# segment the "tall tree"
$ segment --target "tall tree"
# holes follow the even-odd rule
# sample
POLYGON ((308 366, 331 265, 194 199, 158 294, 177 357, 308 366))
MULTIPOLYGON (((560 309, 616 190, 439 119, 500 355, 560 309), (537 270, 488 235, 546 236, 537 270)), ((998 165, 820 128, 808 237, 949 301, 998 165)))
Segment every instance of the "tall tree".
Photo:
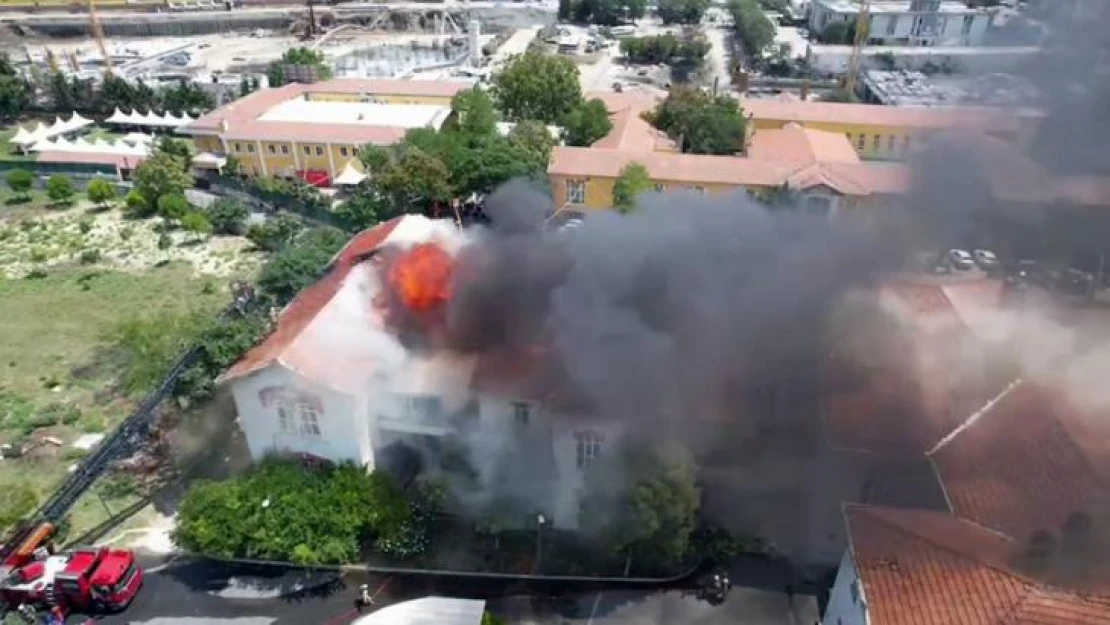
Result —
POLYGON ((569 21, 572 16, 573 5, 572 0, 559 0, 558 7, 557 17, 559 21, 569 21))
POLYGON ((717 95, 686 87, 674 87, 649 117, 650 122, 680 144, 682 151, 690 153, 726 155, 738 153, 744 149, 746 123, 737 100, 727 95, 717 95))
POLYGON ((518 123, 513 127, 508 136, 510 144, 528 154, 532 162, 532 167, 541 171, 545 170, 549 161, 551 152, 556 142, 547 126, 541 122, 529 120, 518 123))
POLYGON ((710 4, 710 0, 657 0, 657 14, 664 24, 699 24, 710 4))
POLYGON ((112 73, 106 73, 100 85, 94 107, 95 111, 104 115, 110 115, 115 109, 128 110, 134 110, 140 108, 146 110, 142 103, 138 102, 137 89, 128 81, 112 73))
POLYGON ((157 210, 159 199, 165 195, 184 195, 185 190, 193 186, 193 177, 186 169, 180 158, 171 154, 156 151, 153 155, 144 161, 134 172, 134 189, 143 202, 142 207, 134 207, 138 212, 137 216, 151 215, 157 210))
POLYGON ((191 169, 191 164, 192 154, 189 146, 185 141, 167 136, 163 136, 157 140, 156 149, 157 152, 167 154, 177 159, 181 162, 186 170, 191 169))
POLYGON ((452 99, 452 109, 457 117, 457 128, 466 138, 478 138, 487 137, 497 132, 497 113, 493 102, 489 95, 482 89, 477 87, 459 93, 452 99))
POLYGON ((635 207, 637 198, 640 194, 653 188, 653 182, 648 171, 645 166, 639 163, 633 162, 625 166, 621 171, 613 187, 613 206, 619 213, 630 213, 635 207))
POLYGON ((30 104, 31 96, 33 89, 15 70, 7 53, 0 53, 0 119, 7 120, 13 119, 23 113, 30 104))
POLYGON ((733 27, 736 35, 745 53, 749 56, 757 56, 768 46, 773 42, 776 29, 774 24, 768 19, 756 0, 729 0, 727 7, 733 21, 733 27))
POLYGON ((492 83, 492 94, 505 118, 510 121, 535 120, 551 123, 559 123, 583 100, 577 68, 571 59, 562 56, 546 55, 538 53, 527 53, 513 56, 500 72, 494 75, 492 83))
POLYGON ((591 100, 582 102, 571 111, 564 120, 565 140, 568 145, 585 147, 592 144, 608 134, 612 129, 612 124, 606 106, 602 100, 596 98, 591 100))

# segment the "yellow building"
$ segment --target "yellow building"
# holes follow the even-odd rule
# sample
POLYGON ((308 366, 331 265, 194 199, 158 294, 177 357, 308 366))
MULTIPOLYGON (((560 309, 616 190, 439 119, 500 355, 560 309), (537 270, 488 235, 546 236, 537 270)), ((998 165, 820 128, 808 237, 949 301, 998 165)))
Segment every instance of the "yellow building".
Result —
POLYGON ((784 186, 803 192, 807 203, 816 210, 829 211, 852 207, 871 197, 901 192, 909 183, 908 171, 895 164, 862 162, 844 134, 807 128, 795 122, 756 131, 751 134, 745 156, 721 156, 682 154, 674 143, 642 119, 641 114, 655 102, 635 94, 597 94, 610 108, 613 125, 611 133, 588 148, 558 147, 554 149, 548 172, 556 205, 567 210, 607 209, 612 206, 612 189, 623 168, 630 163, 639 163, 646 168, 657 190, 689 189, 700 192, 715 192, 743 189, 754 194, 771 193, 784 186))
POLYGON ((1058 201, 1090 206, 1110 204, 1110 181, 1053 177, 1011 144, 1029 131, 1027 117, 997 110, 986 116, 982 109, 937 110, 810 102, 750 101, 743 105, 749 120, 745 155, 729 156, 682 154, 670 140, 640 117, 658 101, 644 94, 590 94, 605 101, 614 125, 610 134, 589 147, 556 147, 547 169, 555 203, 563 211, 585 212, 611 208, 613 187, 623 168, 632 163, 644 165, 657 190, 689 189, 700 192, 742 190, 761 196, 785 187, 801 193, 808 208, 829 213, 879 203, 883 198, 906 193, 913 183, 911 169, 897 162, 885 162, 899 156, 914 138, 942 129, 967 128, 976 150, 995 151, 992 162, 999 163, 1003 154, 1011 162, 988 173, 996 197, 1008 201, 1051 202, 1058 201))
POLYGON ((222 107, 183 127, 180 131, 193 136, 198 153, 193 165, 199 168, 215 168, 230 155, 239 161, 242 174, 290 178, 297 177, 323 184, 339 175, 365 145, 389 145, 401 139, 408 130, 421 127, 438 128, 449 118, 451 100, 457 93, 470 87, 470 83, 442 81, 338 79, 314 84, 290 84, 276 89, 263 89, 222 107))

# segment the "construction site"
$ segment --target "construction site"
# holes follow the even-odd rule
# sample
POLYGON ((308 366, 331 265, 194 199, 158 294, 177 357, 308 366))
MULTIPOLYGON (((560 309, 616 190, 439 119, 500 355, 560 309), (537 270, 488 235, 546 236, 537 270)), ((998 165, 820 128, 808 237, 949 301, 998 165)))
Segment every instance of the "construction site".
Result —
POLYGON ((346 77, 398 77, 432 69, 449 68, 481 55, 481 50, 500 34, 498 43, 518 29, 555 22, 555 5, 517 3, 505 5, 491 3, 445 4, 404 3, 392 4, 348 3, 323 6, 305 5, 255 7, 196 1, 176 3, 172 0, 154 10, 128 5, 122 8, 90 2, 82 5, 60 5, 59 10, 26 10, 8 4, 0 13, 0 42, 14 62, 31 71, 55 67, 84 78, 95 78, 109 68, 118 76, 154 84, 185 79, 202 84, 236 84, 245 76, 264 75, 267 65, 292 47, 306 47, 323 54, 335 75, 346 77))

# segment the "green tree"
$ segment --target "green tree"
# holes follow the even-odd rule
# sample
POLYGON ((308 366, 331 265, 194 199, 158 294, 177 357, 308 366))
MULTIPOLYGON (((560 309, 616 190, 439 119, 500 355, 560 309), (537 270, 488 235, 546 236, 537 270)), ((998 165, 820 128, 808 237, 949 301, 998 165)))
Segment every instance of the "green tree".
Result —
POLYGON ((664 24, 699 24, 710 4, 710 0, 657 0, 657 14, 664 24))
POLYGON ((502 70, 493 76, 492 83, 492 94, 505 118, 510 121, 536 120, 548 123, 559 123, 580 103, 582 96, 577 67, 569 58, 535 53, 512 56, 502 70))
POLYGON ((173 112, 206 111, 215 107, 215 101, 212 95, 193 82, 182 80, 175 85, 163 88, 157 92, 157 99, 164 110, 173 112))
POLYGON ((587 474, 587 493, 582 507, 583 526, 594 531, 617 553, 630 557, 641 569, 659 573, 671 571, 691 554, 691 538, 696 528, 700 497, 694 459, 687 450, 674 443, 626 448, 612 459, 592 462, 587 474), (635 476, 629 483, 619 484, 614 475, 635 476))
POLYGON ((34 182, 34 176, 30 171, 23 169, 13 169, 7 173, 6 178, 7 185, 11 191, 24 199, 29 198, 29 194, 34 182))
POLYGON ((530 167, 541 171, 545 170, 549 161, 551 152, 557 142, 546 125, 541 122, 530 120, 526 120, 516 124, 509 133, 508 138, 511 145, 521 151, 528 154, 531 161, 530 167))
POLYGON ((838 21, 832 21, 825 26, 817 35, 817 39, 822 43, 827 44, 837 44, 842 45, 851 43, 850 26, 848 22, 838 21))
POLYGON ((269 87, 274 88, 282 86, 286 84, 285 65, 279 60, 273 60, 267 67, 266 74, 269 87))
POLYGON ((183 166, 187 170, 191 169, 192 152, 189 146, 186 142, 167 136, 163 136, 158 141, 156 145, 156 152, 167 154, 177 159, 183 166))
POLYGON ((268 251, 277 251, 292 243, 303 230, 303 222, 295 216, 285 213, 281 213, 268 219, 264 223, 253 225, 247 230, 246 237, 260 249, 268 251))
POLYGON ((182 220, 190 211, 190 204, 183 194, 166 194, 159 197, 157 204, 157 214, 167 222, 177 222, 182 220))
POLYGON ((592 144, 607 135, 612 129, 612 124, 606 106, 602 100, 596 98, 591 100, 582 102, 569 113, 564 121, 565 141, 567 145, 584 147, 592 144))
POLYGON ((559 0, 558 5, 557 19, 560 21, 569 21, 572 16, 573 5, 572 0, 559 0))
POLYGON ((157 151, 137 167, 134 173, 134 189, 143 200, 143 204, 135 207, 135 216, 148 216, 157 212, 159 198, 168 195, 184 195, 185 190, 193 186, 193 177, 179 157, 165 152, 157 151))
POLYGON ((317 280, 332 259, 348 240, 347 235, 338 230, 327 228, 321 228, 305 232, 292 244, 285 247, 273 255, 262 268, 258 281, 259 293, 282 305, 291 300, 297 293, 317 280))
POLYGON ((371 184, 384 196, 390 198, 393 204, 401 210, 408 207, 416 211, 424 210, 437 204, 450 200, 453 195, 448 167, 441 160, 417 147, 409 145, 401 145, 396 150, 391 150, 387 165, 372 176, 371 184))
POLYGON ((196 240, 202 240, 204 236, 210 233, 213 228, 205 214, 197 211, 192 211, 186 213, 181 219, 181 225, 186 231, 195 235, 196 240))
POLYGON ((196 341, 204 348, 200 361, 182 377, 174 389, 175 395, 199 399, 210 396, 214 390, 216 378, 236 361, 264 335, 268 325, 265 314, 258 313, 221 319, 207 326, 196 341))
POLYGON ((75 193, 74 187, 71 179, 67 176, 61 174, 57 174, 50 177, 47 181, 46 188, 47 196, 55 203, 61 205, 66 205, 70 203, 75 193))
POLYGON ((736 99, 724 94, 719 95, 683 87, 675 87, 648 117, 650 122, 680 144, 682 151, 688 153, 726 155, 735 154, 744 150, 746 121, 736 99))
POLYGON ((228 155, 226 158, 225 163, 221 169, 220 174, 228 176, 239 176, 242 170, 242 165, 239 159, 233 155, 228 155))
POLYGON ((733 21, 734 32, 747 56, 756 57, 773 42, 776 29, 774 24, 768 19, 756 0, 729 0, 727 7, 733 21))
POLYGON ((186 550, 224 557, 241 557, 289 561, 305 564, 325 563, 334 564, 354 562, 360 558, 362 544, 372 538, 392 532, 412 518, 402 491, 380 472, 369 473, 360 467, 345 465, 307 470, 296 461, 269 459, 258 463, 246 474, 223 482, 196 482, 186 494, 178 511, 174 541, 186 550))
POLYGON ((345 201, 334 209, 334 214, 340 221, 345 229, 351 232, 358 232, 376 225, 385 220, 382 215, 391 215, 393 211, 389 203, 373 190, 368 188, 358 189, 345 201))
POLYGON ((29 106, 31 102, 31 89, 27 82, 17 75, 0 74, 0 119, 11 120, 21 115, 29 106))
POLYGON ((646 167, 639 163, 633 162, 625 166, 621 171, 613 187, 613 205, 620 213, 628 213, 634 209, 637 197, 642 193, 652 189, 654 184, 646 167))
POLYGON ((26 516, 33 512, 38 503, 38 499, 34 491, 28 483, 10 483, 0 486, 0 533, 22 521, 26 516))
POLYGON ((522 177, 535 173, 535 162, 532 154, 515 147, 508 139, 498 136, 494 136, 484 140, 465 153, 457 174, 453 182, 456 197, 466 197, 473 193, 488 193, 501 184, 513 178, 522 177))
POLYGON ((89 182, 86 191, 89 200, 102 207, 107 206, 110 202, 116 198, 116 187, 106 179, 98 177, 89 182))
POLYGON ((494 135, 497 131, 497 116, 494 104, 489 95, 482 89, 477 87, 458 93, 452 100, 452 109, 457 117, 457 128, 466 138, 482 138, 494 135))
POLYGON ((210 223, 215 234, 228 235, 240 235, 245 233, 249 211, 247 207, 239 201, 229 198, 220 198, 205 210, 205 215, 210 223))

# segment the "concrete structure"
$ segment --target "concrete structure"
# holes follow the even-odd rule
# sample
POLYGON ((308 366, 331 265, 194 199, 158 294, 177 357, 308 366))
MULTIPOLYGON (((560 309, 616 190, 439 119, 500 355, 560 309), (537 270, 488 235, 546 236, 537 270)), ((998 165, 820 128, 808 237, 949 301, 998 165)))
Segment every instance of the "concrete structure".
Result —
POLYGON ((864 73, 862 84, 862 96, 865 101, 892 106, 939 106, 974 105, 1008 107, 1035 106, 1041 103, 1041 91, 1025 80, 1012 74, 996 73, 970 77, 931 77, 921 72, 904 70, 892 71, 872 70, 864 73))
MULTIPOLYGON (((467 460, 485 483, 508 481, 528 491, 514 493, 511 486, 496 489, 500 495, 527 500, 533 525, 537 507, 557 526, 574 528, 578 521, 578 503, 585 468, 620 436, 620 427, 604 420, 578 418, 582 409, 550 392, 542 365, 517 357, 465 357, 444 351, 407 349, 389 327, 381 302, 383 289, 377 254, 403 253, 419 243, 435 242, 451 255, 466 239, 451 221, 434 221, 418 216, 405 216, 380 225, 355 237, 337 256, 328 275, 299 294, 281 313, 273 332, 219 378, 231 390, 248 447, 256 460, 270 453, 299 455, 336 462, 349 461, 368 468, 389 468, 396 459, 419 449, 469 448, 471 439, 480 441, 481 454, 472 454, 467 460)), ((471 504, 481 503, 477 492, 471 504)))
POLYGON ((243 174, 292 178, 296 177, 331 180, 340 174, 364 145, 388 145, 400 140, 409 129, 420 127, 439 128, 448 118, 452 96, 471 86, 471 82, 338 79, 309 85, 296 83, 273 89, 263 89, 222 107, 178 129, 180 133, 193 135, 198 151, 222 157, 235 156, 241 164, 243 174))
MULTIPOLYGON (((987 9, 969 7, 966 3, 954 0, 872 0, 868 45, 944 46, 976 46, 982 44, 991 21, 991 12, 987 9)), ((855 23, 861 6, 859 0, 812 0, 808 24, 810 32, 819 33, 833 23, 855 23)))

